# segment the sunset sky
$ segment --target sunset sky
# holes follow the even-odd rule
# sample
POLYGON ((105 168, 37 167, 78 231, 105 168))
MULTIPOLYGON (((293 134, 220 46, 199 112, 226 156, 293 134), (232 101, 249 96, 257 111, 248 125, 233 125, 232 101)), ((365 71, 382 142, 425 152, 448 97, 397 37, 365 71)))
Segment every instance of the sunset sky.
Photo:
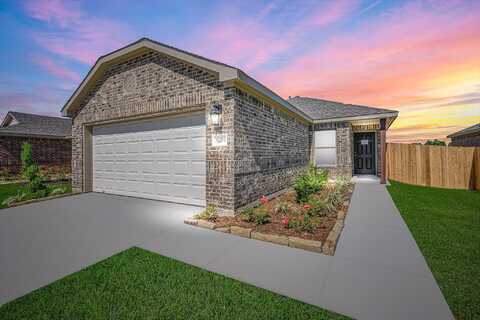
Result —
POLYGON ((388 1, 376 0, 294 1, 290 0, 276 1, 144 1, 68 1, 43 0, 39 1, 0 1, 0 119, 9 110, 56 115, 98 57, 145 36, 158 41, 239 67, 283 97, 299 95, 398 110, 400 114, 389 133, 389 142, 420 142, 434 138, 444 139, 447 134, 480 122, 480 1, 388 1))

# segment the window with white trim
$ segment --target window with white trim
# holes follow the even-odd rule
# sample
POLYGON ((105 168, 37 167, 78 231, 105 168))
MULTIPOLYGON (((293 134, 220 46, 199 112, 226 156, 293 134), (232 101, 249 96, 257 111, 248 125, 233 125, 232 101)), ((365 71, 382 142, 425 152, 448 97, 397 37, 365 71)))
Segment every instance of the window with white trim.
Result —
POLYGON ((337 163, 336 148, 336 130, 326 130, 322 131, 314 131, 314 159, 316 167, 335 167, 337 163))

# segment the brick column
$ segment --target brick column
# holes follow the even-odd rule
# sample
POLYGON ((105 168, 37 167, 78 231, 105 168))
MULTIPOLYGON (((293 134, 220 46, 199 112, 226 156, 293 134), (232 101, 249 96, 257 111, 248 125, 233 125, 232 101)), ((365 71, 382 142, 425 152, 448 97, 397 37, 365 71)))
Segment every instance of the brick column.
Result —
POLYGON ((386 182, 386 119, 381 119, 380 122, 380 141, 381 161, 381 165, 380 180, 381 184, 385 184, 386 182))

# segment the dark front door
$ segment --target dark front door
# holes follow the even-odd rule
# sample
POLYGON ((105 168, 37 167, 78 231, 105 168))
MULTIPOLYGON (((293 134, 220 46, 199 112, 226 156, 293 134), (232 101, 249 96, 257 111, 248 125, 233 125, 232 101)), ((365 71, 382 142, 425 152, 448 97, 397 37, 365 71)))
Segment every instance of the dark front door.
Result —
POLYGON ((375 133, 371 132, 366 133, 354 133, 354 174, 375 174, 375 133))

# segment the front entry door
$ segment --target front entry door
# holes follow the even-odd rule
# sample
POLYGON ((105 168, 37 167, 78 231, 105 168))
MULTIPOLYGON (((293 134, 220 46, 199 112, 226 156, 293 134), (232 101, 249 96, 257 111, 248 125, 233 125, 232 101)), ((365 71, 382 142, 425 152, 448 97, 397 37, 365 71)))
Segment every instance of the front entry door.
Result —
POLYGON ((354 133, 354 174, 375 174, 375 133, 371 132, 366 133, 354 133))

